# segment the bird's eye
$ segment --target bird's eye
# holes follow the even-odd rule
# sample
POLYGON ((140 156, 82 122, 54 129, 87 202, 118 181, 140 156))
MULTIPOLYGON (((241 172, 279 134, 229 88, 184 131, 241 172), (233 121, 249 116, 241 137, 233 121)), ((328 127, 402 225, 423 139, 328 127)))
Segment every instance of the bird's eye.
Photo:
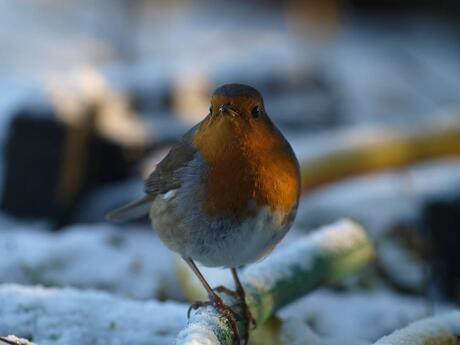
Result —
POLYGON ((253 117, 254 118, 258 118, 260 115, 261 111, 259 107, 260 106, 257 106, 253 108, 251 112, 251 113, 253 117))
POLYGON ((210 106, 209 111, 210 114, 212 114, 212 106, 210 106))

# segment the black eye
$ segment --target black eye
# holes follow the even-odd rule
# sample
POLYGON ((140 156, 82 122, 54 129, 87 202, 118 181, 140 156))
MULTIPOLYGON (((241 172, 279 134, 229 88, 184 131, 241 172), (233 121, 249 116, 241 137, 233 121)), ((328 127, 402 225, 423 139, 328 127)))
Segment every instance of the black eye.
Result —
POLYGON ((209 113, 213 114, 212 113, 212 106, 210 106, 209 111, 209 113))
POLYGON ((261 111, 259 107, 260 106, 257 106, 253 108, 251 112, 251 113, 253 117, 254 118, 258 118, 260 115, 261 111))

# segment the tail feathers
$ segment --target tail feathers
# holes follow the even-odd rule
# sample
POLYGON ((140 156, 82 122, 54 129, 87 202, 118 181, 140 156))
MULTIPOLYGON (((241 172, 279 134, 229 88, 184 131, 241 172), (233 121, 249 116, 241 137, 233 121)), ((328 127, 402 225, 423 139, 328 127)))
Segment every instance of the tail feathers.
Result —
POLYGON ((148 214, 150 209, 153 198, 149 195, 147 195, 130 203, 126 205, 116 209, 107 214, 106 218, 108 221, 123 222, 140 218, 148 214))

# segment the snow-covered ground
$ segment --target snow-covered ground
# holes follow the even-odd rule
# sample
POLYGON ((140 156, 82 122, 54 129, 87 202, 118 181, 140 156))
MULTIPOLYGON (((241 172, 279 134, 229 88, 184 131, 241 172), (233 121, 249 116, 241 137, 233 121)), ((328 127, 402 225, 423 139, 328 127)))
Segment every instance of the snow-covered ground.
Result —
POLYGON ((451 158, 421 163, 408 168, 404 168, 351 178, 327 186, 305 196, 302 201, 297 218, 297 224, 307 229, 316 227, 339 218, 350 217, 357 220, 364 225, 373 235, 378 236, 398 223, 415 221, 420 215, 422 207, 432 197, 447 196, 460 190, 460 163, 458 159, 451 158))
MULTIPOLYGON (((61 288, 28 287, 12 284, 0 285, 0 334, 12 334, 31 340, 40 345, 83 344, 105 345, 144 344, 164 345, 173 343, 174 338, 185 325, 188 304, 175 302, 137 301, 114 296, 103 292, 78 290, 73 288, 61 288)), ((353 344, 367 344, 392 331, 427 315, 425 301, 421 299, 398 296, 390 292, 350 293, 321 291, 304 298, 281 311, 279 316, 283 324, 277 336, 285 340, 284 344, 300 345, 306 335, 321 344, 336 344, 346 341, 353 341, 353 344)))
MULTIPOLYGON (((280 316, 284 318, 299 318, 321 335, 331 337, 340 337, 374 341, 411 322, 425 317, 430 316, 430 307, 427 299, 402 296, 386 290, 369 291, 339 292, 323 290, 307 296, 281 311, 280 316)), ((454 308, 440 305, 437 310, 438 313, 444 313, 454 308)))
POLYGON ((151 229, 144 227, 118 227, 106 224, 71 226, 60 233, 42 229, 15 227, 1 230, 0 245, 2 256, 0 263, 0 281, 5 282, 12 282, 30 285, 38 284, 48 286, 71 286, 81 289, 98 289, 135 299, 177 299, 181 297, 174 271, 173 257, 167 249, 158 239, 151 229))
POLYGON ((0 287, 0 334, 14 334, 20 337, 29 339, 40 345, 87 344, 101 345, 106 344, 120 345, 133 344, 146 345, 151 344, 164 345, 173 343, 175 337, 186 322, 187 305, 173 302, 143 301, 137 301, 124 299, 105 293, 93 291, 83 291, 70 288, 58 289, 5 284, 0 287))
MULTIPOLYGON (((142 227, 115 227, 107 225, 85 225, 73 226, 61 232, 53 233, 46 230, 46 225, 14 224, 14 220, 4 221, 0 245, 2 252, 2 259, 0 263, 0 276, 3 283, 0 287, 0 335, 12 334, 32 340, 38 344, 171 344, 175 336, 185 326, 188 303, 183 301, 183 295, 190 295, 180 289, 179 276, 175 272, 180 267, 154 233, 142 227), (157 300, 166 299, 170 302, 162 303, 157 300), (59 286, 47 288, 38 285, 59 286)), ((306 334, 324 344, 333 344, 342 339, 355 339, 364 343, 373 341, 397 328, 404 326, 427 315, 427 301, 422 298, 405 297, 386 290, 338 292, 323 290, 314 293, 285 308, 279 315, 282 321, 280 337, 286 340, 285 344, 299 344, 299 337, 306 334), (292 334, 293 326, 297 329, 298 333, 292 334)), ((229 278, 228 272, 218 271, 217 275, 208 270, 204 273, 216 284, 229 278)), ((291 243, 299 234, 293 233, 286 241, 291 243)), ((439 311, 445 311, 448 307, 441 307, 439 311)))

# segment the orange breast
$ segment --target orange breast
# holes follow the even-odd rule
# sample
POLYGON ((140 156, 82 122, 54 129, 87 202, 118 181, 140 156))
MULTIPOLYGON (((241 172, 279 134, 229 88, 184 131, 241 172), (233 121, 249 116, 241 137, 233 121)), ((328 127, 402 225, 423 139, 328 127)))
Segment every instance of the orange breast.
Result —
POLYGON ((193 143, 200 152, 208 164, 208 173, 205 183, 206 198, 203 205, 205 210, 210 217, 225 216, 243 220, 248 217, 255 216, 259 208, 268 206, 271 210, 281 211, 287 215, 298 202, 299 194, 299 174, 297 161, 285 139, 274 129, 270 123, 258 122, 254 124, 250 124, 223 116, 206 120, 196 134, 193 143))

